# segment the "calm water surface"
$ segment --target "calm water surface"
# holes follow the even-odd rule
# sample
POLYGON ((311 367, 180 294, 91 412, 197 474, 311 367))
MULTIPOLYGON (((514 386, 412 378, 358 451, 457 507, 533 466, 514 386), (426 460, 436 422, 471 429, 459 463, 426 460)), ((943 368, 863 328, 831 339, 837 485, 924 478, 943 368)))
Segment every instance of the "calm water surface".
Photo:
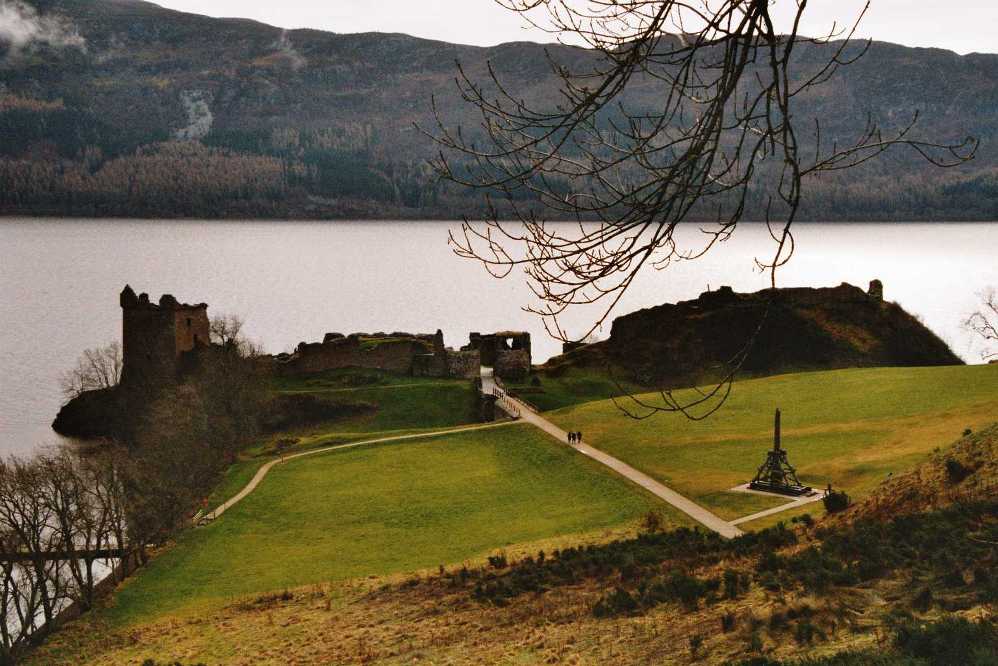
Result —
MULTIPOLYGON (((235 313, 247 320, 246 332, 271 352, 290 351, 300 340, 319 341, 326 331, 443 331, 448 345, 464 345, 468 332, 519 328, 532 332, 536 362, 559 352, 560 344, 546 336, 540 320, 520 308, 532 301, 520 273, 498 282, 476 264, 454 257, 446 243, 450 224, 437 222, 222 222, 26 220, 0 220, 0 453, 26 453, 57 438, 48 428, 61 402, 58 378, 85 348, 103 345, 120 337, 118 294, 126 282, 157 299, 165 291, 186 302, 208 302, 210 313, 235 313)), ((977 363, 980 352, 959 324, 976 306, 978 292, 989 285, 998 286, 998 224, 812 224, 797 227, 797 254, 779 276, 780 286, 834 286, 844 281, 864 287, 875 277, 885 282, 885 296, 917 314, 965 359, 977 363)), ((674 263, 667 270, 647 272, 617 308, 619 314, 662 303, 695 298, 709 286, 730 285, 740 292, 768 287, 768 277, 754 270, 753 257, 769 257, 773 248, 763 225, 744 225, 724 244, 699 261, 674 263)), ((581 334, 592 313, 578 312, 565 319, 571 333, 581 334)), ((689 226, 683 236, 694 243, 699 233, 689 226)))

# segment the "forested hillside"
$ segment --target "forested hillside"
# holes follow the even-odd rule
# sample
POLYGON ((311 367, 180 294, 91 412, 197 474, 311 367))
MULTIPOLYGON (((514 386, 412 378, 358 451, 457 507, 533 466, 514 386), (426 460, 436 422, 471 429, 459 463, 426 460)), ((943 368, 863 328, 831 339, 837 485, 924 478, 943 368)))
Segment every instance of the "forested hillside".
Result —
MULTIPOLYGON (((20 42, 0 42, 0 213, 97 215, 243 217, 456 217, 482 209, 483 195, 438 182, 427 163, 437 148, 417 127, 434 129, 431 97, 435 96, 444 123, 474 134, 480 120, 454 88, 457 60, 473 79, 485 82, 490 62, 509 89, 530 102, 555 104, 558 86, 546 55, 575 71, 590 69, 596 56, 578 48, 519 43, 481 49, 390 34, 343 35, 307 30, 286 31, 250 21, 214 19, 171 11, 136 0, 39 0, 14 3, 44 30, 20 42)), ((950 142, 971 135, 982 140, 977 160, 943 172, 904 152, 808 183, 806 219, 998 219, 998 55, 970 55, 876 43, 864 57, 800 100, 798 119, 807 128, 813 116, 823 119, 822 140, 845 143, 861 134, 870 116, 887 129, 903 126, 919 111, 918 137, 950 142)), ((628 105, 651 108, 661 99, 661 83, 638 80, 627 94, 628 105)), ((800 48, 801 72, 824 57, 823 47, 800 48)), ((753 195, 750 214, 759 217, 765 191, 753 195)))

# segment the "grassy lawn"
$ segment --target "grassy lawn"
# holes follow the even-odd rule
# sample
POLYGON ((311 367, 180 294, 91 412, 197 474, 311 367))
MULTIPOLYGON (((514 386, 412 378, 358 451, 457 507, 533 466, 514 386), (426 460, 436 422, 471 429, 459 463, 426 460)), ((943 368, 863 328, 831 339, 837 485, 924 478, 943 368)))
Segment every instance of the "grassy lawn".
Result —
MULTIPOLYGON (((697 423, 679 416, 664 414, 639 422, 624 415, 608 400, 562 408, 547 415, 564 428, 583 431, 585 439, 726 517, 731 519, 780 504, 782 500, 724 492, 729 488, 751 479, 772 443, 773 410, 781 407, 785 447, 804 482, 822 486, 829 481, 858 498, 867 493, 890 473, 918 464, 932 449, 952 443, 968 427, 975 429, 998 420, 998 365, 927 368, 882 368, 803 373, 737 382, 729 402, 711 418, 697 423)), ((779 518, 747 526, 761 526, 779 518)))
POLYGON ((476 558, 508 546, 612 529, 633 523, 654 507, 672 521, 682 521, 653 498, 526 424, 438 437, 408 443, 379 445, 317 455, 276 467, 256 491, 211 526, 183 533, 177 545, 152 561, 119 591, 108 619, 115 624, 130 624, 166 614, 215 605, 240 596, 327 581, 416 570, 476 558))
POLYGON ((384 370, 364 368, 344 368, 308 374, 289 376, 275 376, 270 380, 274 391, 295 392, 344 391, 355 389, 407 385, 459 383, 467 383, 471 380, 461 380, 415 377, 393 373, 384 370))
MULTIPOLYGON (((480 422, 476 390, 470 380, 455 380, 411 377, 378 370, 349 368, 295 377, 277 377, 272 380, 272 390, 278 393, 314 394, 334 403, 363 403, 377 407, 370 411, 263 437, 245 452, 244 457, 272 456, 274 440, 293 436, 298 441, 292 450, 298 451, 367 439, 438 430, 480 422)), ((239 471, 230 469, 229 478, 239 471)))
POLYGON ((328 434, 335 432, 361 435, 377 432, 440 428, 479 422, 477 395, 471 380, 461 379, 419 378, 377 370, 348 368, 292 378, 275 378, 272 385, 275 391, 287 393, 314 393, 328 399, 372 403, 378 408, 371 413, 340 420, 314 429, 328 434))
MULTIPOLYGON (((649 389, 621 379, 619 383, 606 374, 605 368, 593 369, 568 366, 557 370, 557 374, 542 373, 536 378, 537 386, 530 381, 518 383, 511 383, 507 386, 513 393, 542 411, 554 410, 586 402, 605 399, 611 396, 619 396, 623 394, 621 390, 633 392, 643 392, 649 389)), ((626 376, 625 370, 617 373, 620 377, 626 376)))

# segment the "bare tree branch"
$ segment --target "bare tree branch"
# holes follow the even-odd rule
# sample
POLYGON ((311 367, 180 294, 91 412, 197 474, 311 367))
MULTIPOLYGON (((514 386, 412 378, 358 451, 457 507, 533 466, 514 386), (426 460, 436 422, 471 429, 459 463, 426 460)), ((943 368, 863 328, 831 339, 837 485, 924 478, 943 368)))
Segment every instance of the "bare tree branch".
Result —
MULTIPOLYGON (((441 149, 433 164, 440 177, 484 192, 488 211, 483 222, 466 221, 449 239, 457 255, 478 261, 494 276, 504 277, 521 268, 538 302, 524 308, 541 316, 547 331, 558 340, 569 341, 558 317, 572 307, 599 306, 599 313, 578 339, 583 339, 602 326, 644 267, 665 268, 675 261, 695 260, 729 238, 749 209, 762 210, 774 244, 771 255, 755 260, 775 288, 777 271, 794 252, 793 225, 800 207, 806 181, 826 173, 855 167, 893 148, 909 148, 937 166, 953 166, 973 158, 978 142, 970 138, 956 144, 939 144, 914 136, 918 113, 898 129, 885 133, 869 115, 866 126, 846 143, 822 137, 820 119, 796 118, 794 100, 864 54, 870 43, 855 45, 851 40, 861 16, 845 31, 835 27, 817 39, 798 34, 808 1, 792 0, 795 11, 790 32, 782 33, 773 25, 770 0, 496 0, 560 37, 584 43, 592 56, 574 70, 547 56, 560 82, 559 96, 550 102, 531 103, 505 85, 490 63, 485 81, 475 81, 458 62, 457 86, 463 99, 480 111, 478 128, 448 128, 439 114, 432 135, 441 149), (701 240, 688 247, 679 244, 678 225, 693 218, 713 220, 700 226, 701 240), (546 9, 546 21, 536 18, 546 9)), ((725 397, 747 351, 733 359, 723 383, 692 400, 665 392, 661 406, 641 405, 650 411, 679 411, 692 417, 706 402, 725 397)))

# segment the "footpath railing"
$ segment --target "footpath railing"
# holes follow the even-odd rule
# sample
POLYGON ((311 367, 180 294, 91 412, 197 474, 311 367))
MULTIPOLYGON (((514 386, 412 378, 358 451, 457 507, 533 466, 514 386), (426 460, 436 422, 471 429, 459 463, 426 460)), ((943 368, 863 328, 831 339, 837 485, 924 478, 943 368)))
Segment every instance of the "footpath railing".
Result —
POLYGON ((492 389, 492 394, 496 401, 496 402, 502 409, 515 418, 521 418, 521 411, 519 407, 507 394, 505 390, 497 386, 492 389))

